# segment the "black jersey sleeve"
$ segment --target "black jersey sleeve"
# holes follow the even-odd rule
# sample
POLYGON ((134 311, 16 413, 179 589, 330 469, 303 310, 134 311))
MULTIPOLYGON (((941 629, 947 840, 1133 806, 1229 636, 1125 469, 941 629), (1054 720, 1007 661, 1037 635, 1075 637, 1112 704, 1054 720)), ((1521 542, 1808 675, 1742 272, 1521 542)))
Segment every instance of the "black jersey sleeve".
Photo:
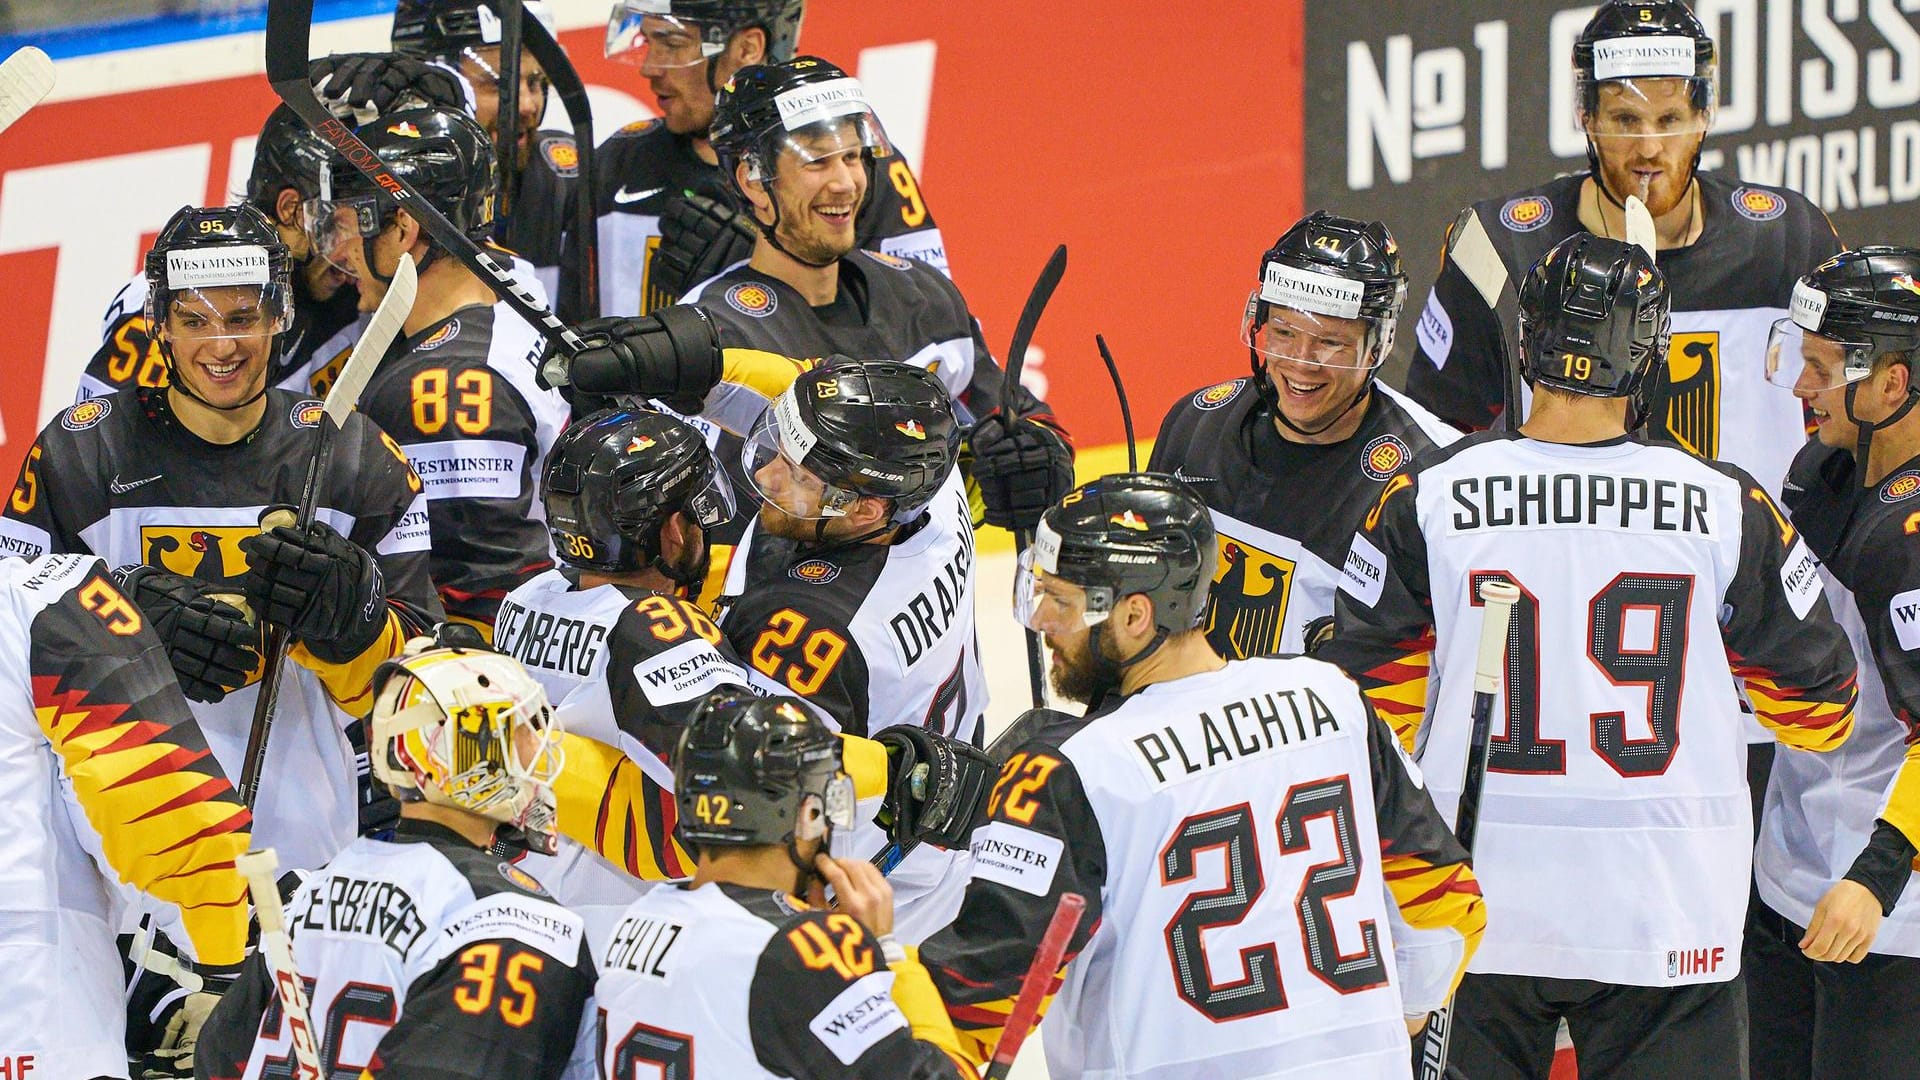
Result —
POLYGON ((1058 748, 1058 739, 1041 735, 1007 758, 989 798, 987 820, 972 836, 973 874, 956 920, 924 943, 920 952, 951 1015, 963 1053, 977 1065, 986 1063, 1007 1021, 1024 976, 1063 893, 1079 893, 1088 903, 1043 1005, 1049 1005, 1066 968, 1089 941, 1102 916, 1107 854, 1099 822, 1073 763, 1058 748))
POLYGON ((223 994, 201 1027, 194 1049, 194 1075, 197 1080, 240 1080, 259 1033, 262 1019, 272 1002, 274 990, 263 956, 256 951, 243 964, 235 981, 223 994))
POLYGON ((1722 470, 1743 482, 1740 564, 1723 598, 1723 636, 1731 670, 1744 686, 1756 719, 1785 746, 1823 752, 1840 746, 1852 731, 1857 691, 1857 664, 1844 633, 1834 620, 1822 590, 1816 557, 1772 497, 1749 477, 1733 466, 1721 465, 1722 470))
POLYGON ((1426 546, 1416 515, 1417 475, 1402 472, 1388 481, 1363 519, 1344 563, 1335 609, 1334 638, 1315 650, 1315 657, 1335 664, 1351 675, 1405 748, 1413 749, 1425 714, 1430 667, 1435 645, 1426 546))
POLYGON ((0 528, 0 554, 30 558, 49 552, 92 553, 81 531, 107 512, 98 482, 93 479, 102 449, 96 443, 101 432, 63 430, 63 423, 105 404, 84 402, 70 408, 47 425, 26 452, 15 485, 4 508, 0 508, 9 524, 0 528))
POLYGON ((1879 514, 1872 533, 1862 540, 1863 581, 1850 582, 1890 711, 1904 725, 1905 757, 1884 797, 1871 838, 1845 876, 1873 890, 1887 914, 1899 899, 1913 873, 1920 835, 1920 650, 1920 573, 1920 516, 1897 512, 1879 514))
POLYGON ((936 223, 911 165, 898 151, 876 160, 869 186, 870 195, 856 222, 856 246, 921 259, 948 273, 945 249, 936 223), (913 242, 902 245, 888 245, 882 241, 913 236, 913 242))
MULTIPOLYGON (((1416 324, 1416 347, 1410 363, 1405 385, 1408 395, 1440 417, 1467 431, 1490 427, 1506 407, 1506 347, 1499 316, 1461 266, 1461 259, 1470 257, 1456 252, 1464 236, 1485 236, 1484 223, 1477 220, 1477 210, 1468 207, 1449 227, 1439 272, 1416 324)), ((1506 271, 1487 245, 1477 261, 1505 283, 1506 271)), ((1509 291, 1515 287, 1509 282, 1501 287, 1509 291)))
POLYGON ((839 912, 809 911, 793 916, 774 934, 758 960, 749 992, 749 1035, 757 1058, 772 1074, 810 1080, 841 1077, 850 1080, 952 1080, 960 1075, 957 1063, 935 1045, 914 1038, 908 1020, 892 996, 893 979, 870 932, 852 916, 839 912))
POLYGON ((622 611, 608 638, 608 691, 616 721, 622 730, 665 759, 672 752, 699 702, 712 690, 722 685, 748 686, 745 672, 720 629, 700 606, 679 597, 657 594, 642 597, 622 611))
POLYGON ((792 590, 775 581, 750 590, 728 607, 723 624, 726 636, 740 657, 763 677, 830 713, 847 733, 864 736, 869 733, 869 671, 849 627, 852 615, 841 591, 819 589, 806 584, 792 590))

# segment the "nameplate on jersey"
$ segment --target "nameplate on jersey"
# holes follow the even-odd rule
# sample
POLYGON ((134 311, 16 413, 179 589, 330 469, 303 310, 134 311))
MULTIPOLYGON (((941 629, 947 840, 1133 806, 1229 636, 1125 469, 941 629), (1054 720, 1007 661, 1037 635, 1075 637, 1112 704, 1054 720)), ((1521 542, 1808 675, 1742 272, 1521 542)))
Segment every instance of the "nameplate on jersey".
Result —
POLYGON ((1371 607, 1378 603, 1383 592, 1387 563, 1385 556, 1364 534, 1356 533, 1341 568, 1340 590, 1371 607))
POLYGON ((592 676, 609 629, 600 623, 556 615, 548 612, 532 612, 516 603, 509 601, 502 604, 495 628, 494 645, 497 650, 515 658, 528 667, 560 672, 584 678, 592 676))
POLYGON ((702 639, 696 639, 677 646, 633 667, 634 677, 650 703, 658 707, 695 700, 722 685, 748 685, 747 673, 727 660, 714 646, 702 639))
POLYGON ((1920 588, 1895 595, 1889 602, 1889 616, 1901 648, 1906 651, 1920 651, 1920 588))
POLYGON ((387 556, 405 552, 426 551, 431 549, 430 520, 425 492, 415 497, 393 527, 377 544, 375 550, 376 554, 387 556))
POLYGON ((976 830, 971 840, 972 878, 996 883, 1039 897, 1045 897, 1051 889, 1064 848, 1063 841, 1005 821, 992 821, 976 830))
POLYGON ((839 994, 809 1022, 809 1028, 843 1065, 850 1066, 887 1035, 907 1028, 906 1019, 891 998, 893 976, 890 971, 877 971, 862 977, 839 994))
POLYGON ((409 459, 422 482, 427 499, 434 500, 456 498, 516 498, 522 493, 522 474, 527 448, 516 443, 492 440, 452 440, 411 444, 405 448, 409 459))
POLYGON ((620 922, 610 938, 603 966, 608 969, 618 969, 644 977, 665 980, 670 978, 673 950, 684 930, 682 925, 664 919, 640 917, 626 917, 620 922))
POLYGON ((516 893, 497 893, 479 901, 457 920, 442 931, 451 950, 471 942, 510 939, 535 948, 570 967, 575 966, 585 925, 579 916, 552 902, 516 893))
POLYGON ((956 615, 964 612, 971 615, 971 605, 968 601, 968 587, 972 556, 972 532, 970 528, 961 528, 956 531, 961 543, 954 554, 933 574, 930 587, 921 589, 897 612, 888 618, 888 624, 906 667, 910 670, 924 656, 932 652, 954 625, 956 615))
POLYGON ((1271 690, 1197 712, 1132 737, 1135 759, 1148 781, 1158 790, 1282 752, 1327 742, 1344 734, 1339 720, 1323 698, 1310 687, 1271 690))
POLYGON ((1451 481, 1448 532, 1454 535, 1485 531, 1578 528, 1616 532, 1685 534, 1702 537, 1719 536, 1716 513, 1705 486, 1671 479, 1592 473, 1541 473, 1464 476, 1451 481))
POLYGON ((400 956, 407 955, 428 929, 411 895, 393 882, 334 875, 324 878, 319 886, 304 893, 305 907, 295 913, 289 925, 295 936, 308 932, 368 938, 385 946, 400 956))
POLYGON ((1781 579, 1788 602, 1797 617, 1804 619, 1822 593, 1822 583, 1818 572, 1820 563, 1803 540, 1797 537, 1782 566, 1781 579))

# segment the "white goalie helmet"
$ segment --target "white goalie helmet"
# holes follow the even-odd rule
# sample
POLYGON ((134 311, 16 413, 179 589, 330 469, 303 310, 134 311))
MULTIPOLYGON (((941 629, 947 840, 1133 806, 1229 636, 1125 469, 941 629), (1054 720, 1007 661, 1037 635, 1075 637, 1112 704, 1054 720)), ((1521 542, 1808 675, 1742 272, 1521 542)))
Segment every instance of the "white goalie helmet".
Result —
POLYGON ((417 639, 402 657, 384 663, 374 677, 375 699, 371 721, 371 770, 402 802, 423 801, 466 811, 517 829, 530 849, 552 854, 557 845, 555 798, 552 785, 562 767, 561 729, 543 689, 514 658, 486 650, 432 647, 429 639, 417 639))

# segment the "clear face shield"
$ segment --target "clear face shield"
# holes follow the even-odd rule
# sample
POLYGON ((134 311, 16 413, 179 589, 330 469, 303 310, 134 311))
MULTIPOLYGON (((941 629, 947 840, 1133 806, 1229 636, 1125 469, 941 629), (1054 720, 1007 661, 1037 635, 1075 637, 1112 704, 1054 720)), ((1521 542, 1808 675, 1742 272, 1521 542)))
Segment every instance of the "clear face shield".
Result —
POLYGON ((331 198, 330 185, 323 185, 321 196, 304 202, 303 210, 313 251, 329 265, 347 274, 354 273, 348 250, 359 249, 364 240, 380 234, 384 216, 378 199, 373 196, 350 197, 337 200, 331 198))
POLYGON ((148 313, 151 324, 163 328, 173 348, 178 351, 221 340, 266 341, 291 326, 294 305, 286 282, 275 278, 267 249, 253 244, 168 251, 164 290, 148 298, 148 313))
POLYGON ((1060 537, 1043 521, 1037 528, 1033 541, 1019 556, 1013 591, 1013 606, 1016 619, 1025 628, 1044 634, 1068 633, 1082 627, 1090 628, 1103 622, 1111 615, 1115 597, 1111 588, 1100 586, 1080 587, 1057 577, 1060 537))
POLYGON ((1262 304, 1258 289, 1250 296, 1240 330, 1240 342, 1251 349, 1265 364, 1284 363, 1345 371, 1370 370, 1378 365, 1388 349, 1379 346, 1381 335, 1375 320, 1367 318, 1339 318, 1272 304, 1262 304), (1265 321, 1258 321, 1264 308, 1265 321))
POLYGON ((765 183, 780 178, 782 166, 800 172, 824 170, 833 162, 859 156, 887 157, 892 153, 891 145, 857 78, 846 77, 798 87, 776 96, 775 102, 782 119, 782 128, 746 157, 750 178, 765 183))
POLYGON ((691 67, 702 63, 725 51, 725 40, 711 40, 722 35, 714 33, 710 24, 682 19, 672 15, 670 0, 618 0, 614 5, 608 21, 604 52, 609 59, 643 68, 670 69, 691 67))
POLYGON ((818 442, 801 417, 791 388, 758 418, 742 444, 741 467, 759 500, 774 506, 790 517, 800 520, 819 520, 844 516, 860 494, 830 485, 800 464, 818 442))
POLYGON ((685 503, 685 510, 703 530, 711 530, 732 519, 737 509, 737 503, 732 486, 724 470, 716 464, 703 484, 689 495, 685 503))
POLYGON ((1630 41, 1657 43, 1643 48, 1680 50, 1662 63, 1598 62, 1608 41, 1596 45, 1598 80, 1590 112, 1585 104, 1588 94, 1581 94, 1577 123, 1590 139, 1609 193, 1618 201, 1637 195, 1657 217, 1675 207, 1688 188, 1704 135, 1712 128, 1715 113, 1713 81, 1693 75, 1691 38, 1641 38, 1630 41))
POLYGON ((842 770, 828 780, 823 793, 804 795, 795 824, 795 838, 802 840, 821 840, 836 832, 850 832, 855 822, 855 788, 850 776, 842 770))
POLYGON ((1780 388, 1814 394, 1864 380, 1872 371, 1876 349, 1870 341, 1844 341, 1820 333, 1811 328, 1820 326, 1828 304, 1826 292, 1797 281, 1789 303, 1790 317, 1778 320, 1771 327, 1763 368, 1768 382, 1780 388))

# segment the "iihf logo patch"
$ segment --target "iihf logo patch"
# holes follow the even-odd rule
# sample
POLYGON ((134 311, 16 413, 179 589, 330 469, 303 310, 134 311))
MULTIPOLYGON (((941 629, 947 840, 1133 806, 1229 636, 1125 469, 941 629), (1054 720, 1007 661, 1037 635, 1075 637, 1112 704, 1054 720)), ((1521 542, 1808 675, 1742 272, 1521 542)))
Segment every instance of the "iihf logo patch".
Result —
POLYGON ((1500 221, 1512 231, 1525 233, 1537 230, 1550 222, 1553 216, 1553 207, 1549 200, 1540 196, 1526 196, 1509 200, 1500 211, 1500 221))
POLYGON ((309 429, 317 427, 324 415, 324 403, 318 400, 302 400, 293 406, 289 419, 294 427, 309 429))
POLYGON ((1221 408, 1235 399, 1246 384, 1247 379, 1241 378, 1228 382, 1217 384, 1197 392, 1192 399, 1193 406, 1199 410, 1209 411, 1221 408))
POLYGON ((1786 209, 1785 199, 1771 192, 1755 188, 1741 187, 1732 194, 1732 206, 1743 216, 1757 222, 1771 221, 1783 215, 1786 209))
POLYGON ((789 576, 796 580, 817 585, 825 585, 837 579, 841 572, 837 565, 822 559, 811 559, 795 565, 789 569, 789 576))
POLYGON ((1361 464, 1364 475, 1377 482, 1384 482, 1392 478, 1410 458, 1411 452, 1405 443, 1396 435, 1386 434, 1371 440, 1363 449, 1361 464))
POLYGON ((1880 489, 1880 497, 1883 502, 1892 503, 1902 500, 1920 492, 1920 471, 1909 470, 1896 475, 1885 482, 1880 489))
POLYGON ((432 351, 455 339, 461 331, 461 324, 457 318, 450 321, 444 326, 415 347, 416 351, 432 351))
POLYGON ((723 298, 727 304, 743 314, 757 318, 766 318, 776 311, 778 300, 773 291, 765 286, 754 282, 744 282, 733 286, 726 291, 723 298))
POLYGON ((910 271, 914 265, 906 259, 878 251, 866 251, 867 255, 880 263, 901 271, 910 271))
POLYGON ((67 431, 78 432, 96 426, 108 416, 112 409, 112 401, 105 396, 88 399, 71 407, 61 416, 61 424, 67 431))

